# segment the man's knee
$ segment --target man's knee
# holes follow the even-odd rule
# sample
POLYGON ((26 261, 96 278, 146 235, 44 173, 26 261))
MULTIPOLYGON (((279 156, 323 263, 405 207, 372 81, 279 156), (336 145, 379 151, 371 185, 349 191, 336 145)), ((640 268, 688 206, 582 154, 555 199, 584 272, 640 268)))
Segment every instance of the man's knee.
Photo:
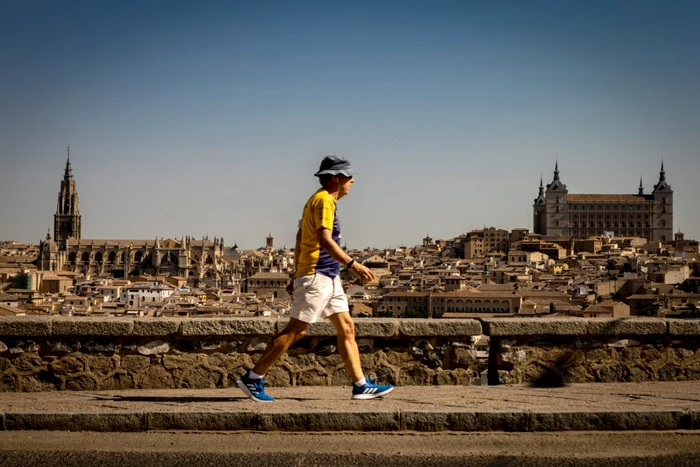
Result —
POLYGON ((306 329, 309 324, 299 320, 292 319, 287 326, 282 332, 281 335, 286 335, 296 341, 302 338, 306 335, 306 329))
POLYGON ((297 332, 296 333, 294 339, 295 342, 301 339, 306 336, 306 331, 305 329, 297 332))
POLYGON ((354 322, 350 319, 341 319, 337 326, 338 338, 341 339, 355 339, 355 329, 354 322))

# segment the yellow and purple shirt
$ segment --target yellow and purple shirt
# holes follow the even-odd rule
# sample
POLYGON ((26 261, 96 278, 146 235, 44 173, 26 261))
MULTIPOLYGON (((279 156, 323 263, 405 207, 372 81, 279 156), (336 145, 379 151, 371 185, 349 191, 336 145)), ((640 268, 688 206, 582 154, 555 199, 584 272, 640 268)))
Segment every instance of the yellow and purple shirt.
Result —
POLYGON ((331 257, 320 245, 320 228, 329 229, 332 233, 332 238, 339 246, 341 241, 340 226, 336 205, 336 200, 322 187, 311 196, 304 206, 302 217, 300 222, 301 238, 299 257, 299 261, 297 265, 296 278, 319 273, 334 279, 339 273, 340 269, 340 263, 331 257))

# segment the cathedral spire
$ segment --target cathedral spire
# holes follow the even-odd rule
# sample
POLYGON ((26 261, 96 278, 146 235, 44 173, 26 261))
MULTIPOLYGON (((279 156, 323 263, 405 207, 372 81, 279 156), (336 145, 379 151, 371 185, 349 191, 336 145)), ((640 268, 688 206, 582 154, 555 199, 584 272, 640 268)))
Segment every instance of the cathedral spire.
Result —
POLYGON ((640 174, 640 179, 639 190, 638 195, 643 195, 644 193, 643 182, 642 177, 640 174))
POLYGON ((661 165, 660 176, 659 181, 665 181, 666 179, 665 175, 664 164, 663 159, 661 165))
POLYGON ((544 190, 542 174, 541 176, 539 188, 539 196, 543 196, 544 194, 544 190))
POLYGON ((555 181, 560 179, 559 177, 558 160, 555 162, 554 179, 555 181))
POLYGON ((67 160, 64 175, 64 180, 68 180, 72 179, 72 169, 70 161, 70 146, 68 146, 67 149, 67 160))

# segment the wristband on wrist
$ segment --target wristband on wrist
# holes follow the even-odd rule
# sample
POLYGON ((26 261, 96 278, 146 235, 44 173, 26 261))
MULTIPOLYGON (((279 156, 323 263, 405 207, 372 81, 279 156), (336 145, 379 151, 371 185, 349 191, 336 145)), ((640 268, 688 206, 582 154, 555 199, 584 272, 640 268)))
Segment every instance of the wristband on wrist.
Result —
POLYGON ((350 269, 355 262, 354 258, 353 260, 352 258, 351 260, 346 266, 347 269, 350 269))

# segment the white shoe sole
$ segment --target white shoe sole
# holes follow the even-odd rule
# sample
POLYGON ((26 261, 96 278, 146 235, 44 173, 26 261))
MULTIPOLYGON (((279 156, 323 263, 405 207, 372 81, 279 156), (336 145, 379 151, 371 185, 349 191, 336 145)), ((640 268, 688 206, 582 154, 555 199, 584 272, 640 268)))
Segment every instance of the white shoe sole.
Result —
POLYGON ((251 399, 257 402, 264 403, 271 403, 275 401, 273 400, 262 400, 255 397, 241 380, 237 380, 237 384, 240 389, 251 399))
POLYGON ((379 393, 367 394, 357 394, 352 396, 352 399, 361 400, 365 400, 377 398, 385 395, 391 392, 394 388, 393 387, 389 388, 389 389, 379 393))

